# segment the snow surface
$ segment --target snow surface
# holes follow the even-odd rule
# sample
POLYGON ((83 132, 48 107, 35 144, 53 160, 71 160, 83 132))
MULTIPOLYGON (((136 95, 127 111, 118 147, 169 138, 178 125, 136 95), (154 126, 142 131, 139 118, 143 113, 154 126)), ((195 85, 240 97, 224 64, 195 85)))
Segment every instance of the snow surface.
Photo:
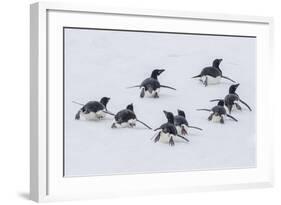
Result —
POLYGON ((75 29, 65 29, 65 176, 82 176, 182 171, 220 169, 243 168, 256 167, 256 162, 256 42, 255 38, 193 35, 114 31, 75 29), (137 117, 151 126, 156 128, 167 121, 162 110, 171 111, 175 113, 178 108, 185 111, 189 124, 203 128, 202 132, 198 130, 190 129, 187 143, 179 139, 173 147, 160 143, 154 143, 151 139, 156 133, 145 128, 139 123, 135 129, 129 128, 111 129, 112 115, 101 121, 74 121, 75 115, 81 106, 72 103, 73 100, 83 103, 93 100, 97 100, 106 95, 111 98, 108 104, 108 109, 115 113, 133 103, 137 117), (241 104, 243 111, 234 111, 232 115, 240 121, 236 122, 226 118, 225 124, 214 123, 207 120, 209 113, 196 111, 199 108, 210 108, 217 103, 208 101, 215 98, 223 98, 227 93, 231 82, 223 79, 221 84, 205 87, 197 80, 190 78, 199 73, 203 67, 210 66, 215 58, 224 58, 220 66, 224 74, 240 83, 237 92, 253 109, 252 113, 241 104), (139 88, 127 89, 126 87, 139 84, 146 78, 150 76, 152 70, 157 68, 166 69, 159 77, 161 84, 176 87, 177 91, 161 88, 159 99, 139 97, 140 92, 139 88))

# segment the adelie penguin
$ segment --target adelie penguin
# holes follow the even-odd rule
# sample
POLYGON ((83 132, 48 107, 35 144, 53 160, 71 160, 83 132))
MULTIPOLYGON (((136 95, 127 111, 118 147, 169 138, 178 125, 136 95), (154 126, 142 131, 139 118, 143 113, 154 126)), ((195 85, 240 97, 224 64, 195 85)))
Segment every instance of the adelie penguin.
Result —
POLYGON ((177 90, 174 88, 169 86, 163 85, 161 85, 158 79, 158 77, 161 73, 165 71, 164 69, 157 69, 153 70, 150 77, 145 79, 140 85, 132 86, 127 88, 132 88, 137 87, 141 89, 140 96, 142 99, 145 95, 150 96, 151 96, 155 98, 159 98, 159 94, 161 86, 163 88, 173 89, 171 90, 177 90))
POLYGON ((246 106, 251 112, 252 110, 248 104, 242 100, 236 92, 237 87, 241 84, 234 84, 229 87, 229 94, 224 97, 226 98, 222 99, 217 99, 211 100, 211 102, 216 101, 224 100, 225 105, 227 108, 229 112, 230 115, 233 108, 234 105, 237 109, 238 110, 242 110, 241 106, 239 105, 239 101, 240 102, 246 106))
POLYGON ((222 100, 220 100, 216 106, 215 106, 211 109, 196 109, 199 111, 207 111, 211 113, 208 118, 209 121, 224 123, 224 116, 226 116, 237 122, 238 120, 232 116, 226 113, 226 109, 224 107, 224 101, 222 100))
POLYGON ((222 59, 215 59, 213 62, 212 66, 207 67, 203 68, 203 69, 200 74, 193 77, 191 78, 200 78, 200 81, 206 86, 207 86, 211 84, 216 84, 220 83, 221 79, 222 78, 226 79, 234 83, 236 82, 230 78, 223 75, 221 69, 219 68, 220 64, 222 61, 222 59))
POLYGON ((174 116, 174 123, 177 129, 177 132, 181 134, 182 135, 186 135, 188 134, 187 130, 190 128, 196 129, 202 131, 202 129, 198 127, 192 126, 191 127, 186 119, 185 112, 181 110, 178 110, 178 115, 174 116))
POLYGON ((78 120, 82 118, 82 119, 89 120, 99 120, 105 117, 106 115, 106 110, 109 114, 111 112, 107 111, 107 103, 109 102, 110 98, 106 97, 102 97, 100 101, 91 101, 87 103, 84 105, 80 103, 78 103, 74 101, 72 102, 81 105, 82 105, 82 107, 77 113, 75 116, 75 119, 78 120))
POLYGON ((130 104, 126 107, 127 108, 120 111, 116 114, 108 113, 109 114, 114 115, 114 120, 112 125, 111 128, 124 127, 130 127, 132 128, 136 126, 136 122, 138 122, 142 124, 149 129, 153 129, 145 123, 137 119, 136 115, 134 111, 133 104, 130 104))
POLYGON ((157 142, 169 143, 170 146, 174 146, 175 144, 174 138, 178 138, 177 137, 181 138, 187 142, 189 142, 189 140, 179 134, 178 133, 176 127, 174 123, 174 117, 173 113, 165 111, 163 111, 167 119, 167 123, 162 124, 159 128, 158 128, 153 131, 157 131, 160 130, 154 138, 154 142, 156 143, 157 142))

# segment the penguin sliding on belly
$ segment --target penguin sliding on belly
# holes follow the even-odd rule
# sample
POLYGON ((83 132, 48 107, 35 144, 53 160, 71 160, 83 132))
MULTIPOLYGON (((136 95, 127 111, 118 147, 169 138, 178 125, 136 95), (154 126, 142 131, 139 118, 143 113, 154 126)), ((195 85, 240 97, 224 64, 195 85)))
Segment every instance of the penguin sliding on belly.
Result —
POLYGON ((200 81, 206 86, 210 85, 211 84, 216 84, 220 83, 221 79, 222 78, 226 79, 234 83, 236 82, 228 77, 222 75, 222 72, 219 66, 222 61, 222 59, 216 59, 213 61, 213 65, 209 67, 205 67, 201 72, 199 75, 192 77, 193 78, 200 78, 200 81))
POLYGON ((210 116, 208 118, 209 121, 224 123, 224 116, 226 116, 237 122, 238 120, 232 116, 226 113, 226 109, 224 107, 224 101, 222 100, 220 100, 216 106, 215 106, 211 109, 196 109, 199 111, 206 111, 211 112, 210 116))
POLYGON ((168 122, 163 124, 158 128, 153 131, 157 131, 160 130, 154 139, 155 144, 157 142, 169 143, 170 146, 174 146, 175 145, 174 138, 178 137, 181 138, 186 141, 188 142, 190 141, 186 138, 178 134, 177 130, 174 124, 174 117, 173 113, 165 111, 163 111, 168 121, 168 122))
MULTIPOLYGON (((234 105, 237 109, 238 110, 242 110, 241 106, 239 105, 239 101, 240 102, 246 106, 251 112, 252 110, 248 104, 242 100, 236 92, 237 87, 241 84, 234 84, 236 85, 231 85, 229 89, 229 94, 225 96, 224 101, 225 105, 227 108, 229 112, 230 115, 234 105)), ((211 100, 211 102, 223 100, 224 99, 213 99, 215 100, 211 100)))
POLYGON ((106 97, 102 97, 100 101, 91 101, 87 103, 84 105, 80 103, 73 101, 73 103, 78 104, 83 106, 77 113, 75 116, 76 121, 77 120, 80 120, 81 118, 87 120, 99 120, 105 117, 106 115, 106 111, 109 113, 106 108, 107 104, 110 99, 111 98, 106 97))
POLYGON ((201 131, 204 129, 198 128, 200 127, 190 126, 186 119, 185 114, 185 112, 181 110, 178 110, 178 115, 174 116, 174 123, 177 129, 177 132, 181 134, 181 135, 185 135, 189 134, 187 132, 188 127, 189 128, 197 129, 201 131))
POLYGON ((161 85, 159 81, 158 82, 158 77, 161 73, 165 71, 164 69, 156 69, 152 71, 151 76, 150 78, 147 78, 139 85, 128 87, 129 88, 139 87, 141 90, 140 96, 142 99, 145 95, 154 97, 155 98, 159 98, 159 94, 160 90, 161 87, 170 89, 175 90, 177 90, 174 88, 169 86, 161 85))
POLYGON ((126 107, 127 108, 120 111, 115 115, 111 113, 107 113, 114 116, 114 120, 112 125, 111 128, 124 127, 130 127, 132 128, 136 126, 136 122, 139 122, 149 129, 153 129, 145 123, 137 119, 137 118, 134 112, 133 105, 134 104, 130 104, 126 107))

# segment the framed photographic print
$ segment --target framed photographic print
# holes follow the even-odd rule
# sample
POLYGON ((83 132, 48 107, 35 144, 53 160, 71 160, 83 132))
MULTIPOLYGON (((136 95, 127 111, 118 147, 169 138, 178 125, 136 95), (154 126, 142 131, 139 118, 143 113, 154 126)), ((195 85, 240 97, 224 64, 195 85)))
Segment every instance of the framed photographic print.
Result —
POLYGON ((270 187, 273 183, 272 147, 273 142, 270 124, 271 113, 268 89, 270 89, 270 74, 272 70, 272 19, 268 17, 243 16, 186 12, 100 8, 90 5, 51 3, 37 3, 31 5, 31 146, 30 154, 31 166, 30 198, 35 201, 47 201, 136 195, 256 187, 270 187))

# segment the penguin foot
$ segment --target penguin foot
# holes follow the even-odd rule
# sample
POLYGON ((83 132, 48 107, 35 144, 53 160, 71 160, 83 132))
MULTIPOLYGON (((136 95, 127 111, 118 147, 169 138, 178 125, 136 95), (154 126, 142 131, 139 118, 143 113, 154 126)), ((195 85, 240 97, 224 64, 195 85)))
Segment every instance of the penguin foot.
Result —
POLYGON ((114 122, 111 127, 112 128, 117 128, 116 124, 114 122))
POLYGON ((80 120, 80 111, 78 111, 78 112, 75 116, 75 120, 80 120))
POLYGON ((183 135, 187 135, 188 134, 185 128, 183 126, 181 129, 181 134, 183 135))
POLYGON ((211 114, 208 118, 209 121, 211 121, 213 117, 213 114, 211 114))
POLYGON ((169 145, 172 146, 176 145, 175 144, 173 138, 171 137, 169 141, 169 145))
POLYGON ((154 98, 159 98, 159 96, 157 92, 154 94, 154 98))
POLYGON ((241 112, 242 108, 238 103, 235 103, 235 105, 238 111, 239 109, 241 112))
POLYGON ((132 129, 133 128, 137 125, 134 123, 129 123, 129 125, 132 129))
POLYGON ((206 78, 203 82, 204 86, 206 87, 208 85, 207 78, 208 80, 207 76, 206 78))
POLYGON ((221 117, 220 122, 222 124, 224 124, 224 120, 223 117, 221 117))
POLYGON ((140 97, 143 98, 145 94, 145 90, 144 86, 141 90, 140 97))

